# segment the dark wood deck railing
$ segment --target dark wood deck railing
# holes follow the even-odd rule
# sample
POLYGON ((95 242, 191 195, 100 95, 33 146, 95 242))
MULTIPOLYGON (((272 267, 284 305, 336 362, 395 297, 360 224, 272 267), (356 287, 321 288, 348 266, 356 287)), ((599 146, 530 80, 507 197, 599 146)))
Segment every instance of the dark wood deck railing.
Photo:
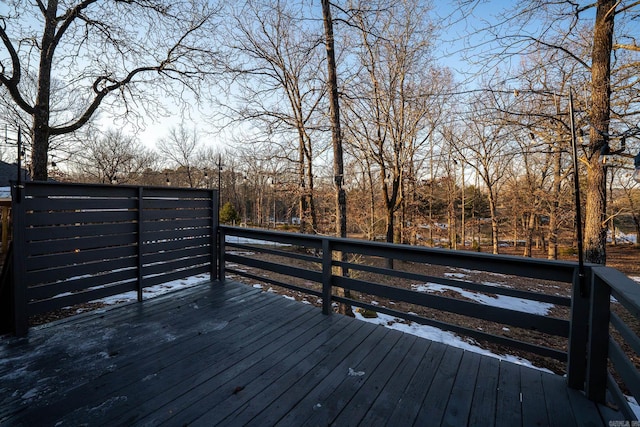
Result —
MULTIPOLYGON (((577 263, 439 249, 349 239, 220 226, 220 240, 226 242, 226 249, 221 254, 219 278, 228 272, 322 298, 324 314, 330 314, 332 302, 344 303, 446 330, 463 335, 567 362, 567 380, 570 387, 586 390, 590 399, 604 402, 607 386, 619 397, 618 404, 624 406, 629 419, 634 419, 612 376, 608 374, 607 354, 635 399, 640 398, 638 371, 632 362, 608 336, 609 296, 610 291, 637 321, 640 316, 640 287, 621 273, 613 269, 587 264, 585 283, 580 287, 577 263), (571 289, 571 298, 428 275, 347 261, 338 254, 375 257, 458 268, 566 283, 571 289), (570 307, 569 320, 534 314, 395 287, 369 280, 362 280, 337 273, 341 270, 368 272, 384 276, 446 285, 471 291, 500 295, 570 307), (332 294, 334 286, 394 301, 401 301, 430 308, 544 333, 566 339, 566 351, 536 343, 493 334, 448 322, 332 294), (320 284, 320 290, 298 285, 281 276, 286 276, 320 284), (261 259, 254 253, 261 253, 284 258, 283 263, 261 259), (306 262, 307 268, 286 263, 286 259, 306 262), (292 251, 272 244, 291 245, 301 250, 292 251), (253 267, 251 272, 239 266, 253 267)), ((612 323, 636 353, 640 355, 640 342, 636 334, 612 313, 612 323)))
POLYGON ((635 282, 619 271, 608 267, 592 266, 592 293, 591 300, 589 341, 586 392, 588 397, 592 400, 604 402, 606 389, 626 418, 632 420, 636 419, 621 388, 622 386, 640 403, 640 372, 638 368, 640 364, 640 340, 638 336, 640 332, 640 286, 635 282))

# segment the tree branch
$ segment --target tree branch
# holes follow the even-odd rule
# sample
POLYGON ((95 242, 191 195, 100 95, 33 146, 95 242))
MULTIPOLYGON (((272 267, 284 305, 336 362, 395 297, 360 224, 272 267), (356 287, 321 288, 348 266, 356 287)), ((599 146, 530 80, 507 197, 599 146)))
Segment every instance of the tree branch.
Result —
POLYGON ((84 0, 73 8, 67 10, 65 14, 59 18, 62 22, 62 24, 54 36, 53 49, 54 52, 60 40, 73 21, 80 15, 81 11, 87 7, 91 4, 96 2, 98 0, 84 0))
POLYGON ((616 11, 615 12, 616 15, 622 13, 639 5, 640 5, 640 1, 636 1, 616 11))
POLYGON ((640 47, 636 43, 632 44, 619 44, 617 43, 613 45, 613 49, 616 50, 620 49, 625 50, 640 52, 640 47))
POLYGON ((143 72, 150 71, 157 71, 160 73, 164 66, 164 61, 161 65, 150 67, 140 67, 133 70, 121 81, 116 81, 106 76, 102 76, 95 80, 93 85, 93 89, 96 95, 92 102, 82 115, 73 123, 65 126, 57 127, 51 127, 50 130, 51 135, 59 135, 72 132, 77 130, 87 123, 98 108, 105 97, 109 94, 129 84, 135 76, 143 72), (113 84, 103 87, 101 90, 99 86, 105 82, 113 82, 113 84))
POLYGON ((13 45, 6 32, 4 27, 0 27, 0 38, 10 55, 12 64, 12 74, 11 78, 7 78, 3 65, 0 75, 0 84, 5 86, 14 100, 20 107, 22 109, 29 114, 33 114, 34 108, 23 97, 19 90, 18 85, 21 79, 21 68, 20 59, 13 45))
POLYGON ((42 2, 41 0, 36 0, 36 3, 38 7, 43 15, 46 14, 46 7, 42 2))

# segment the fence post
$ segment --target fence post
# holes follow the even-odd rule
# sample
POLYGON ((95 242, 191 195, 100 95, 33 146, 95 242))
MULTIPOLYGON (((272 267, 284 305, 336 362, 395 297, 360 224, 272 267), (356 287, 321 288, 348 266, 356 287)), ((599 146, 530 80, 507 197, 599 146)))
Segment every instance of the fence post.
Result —
POLYGON ((14 234, 13 235, 13 274, 13 313, 14 331, 15 335, 20 337, 26 335, 28 331, 28 315, 27 292, 25 254, 25 217, 24 196, 27 190, 20 185, 14 184, 12 187, 13 194, 12 195, 13 201, 12 205, 14 234))
POLYGON ((218 280, 222 283, 224 283, 226 278, 225 273, 226 275, 225 268, 225 244, 226 238, 224 230, 218 226, 218 241, 219 239, 218 248, 218 280))
POLYGON ((9 235, 10 213, 10 206, 2 206, 2 250, 1 248, 2 254, 6 254, 8 249, 9 239, 10 241, 9 235))
POLYGON ((609 335, 610 309, 610 291, 609 286, 592 270, 589 322, 589 334, 587 356, 587 371, 585 392, 589 399, 600 403, 605 403, 608 366, 607 368, 609 335))
POLYGON ((570 388, 580 390, 584 389, 586 373, 586 357, 588 332, 589 302, 588 295, 584 295, 581 289, 590 289, 591 273, 591 268, 587 269, 588 273, 581 277, 578 266, 574 271, 572 290, 572 301, 570 317, 570 328, 568 352, 567 379, 567 383, 570 388), (582 279, 586 283, 581 283, 582 279))
POLYGON ((329 239, 325 237, 322 241, 322 299, 323 297, 322 310, 323 314, 328 315, 332 313, 331 299, 332 285, 332 254, 331 243, 329 239))
POLYGON ((143 298, 143 282, 144 278, 143 271, 143 240, 144 242, 143 233, 144 209, 143 199, 144 195, 142 186, 139 186, 137 196, 138 213, 137 218, 137 246, 138 250, 137 257, 137 298, 138 302, 142 302, 143 298))
POLYGON ((210 270, 209 274, 211 283, 219 277, 218 264, 219 252, 220 248, 219 247, 218 235, 219 231, 219 221, 218 212, 217 191, 212 189, 210 193, 211 201, 211 236, 210 243, 211 247, 210 266, 210 270))

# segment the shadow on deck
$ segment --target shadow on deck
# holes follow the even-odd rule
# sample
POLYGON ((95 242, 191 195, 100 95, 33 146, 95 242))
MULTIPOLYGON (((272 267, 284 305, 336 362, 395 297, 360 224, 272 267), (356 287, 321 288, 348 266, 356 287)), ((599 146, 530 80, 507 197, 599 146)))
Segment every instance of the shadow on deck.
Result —
POLYGON ((28 337, 0 339, 0 425, 257 425, 376 425, 484 425, 539 425, 580 426, 605 424, 599 407, 581 393, 567 388, 562 377, 487 357, 339 315, 324 316, 320 309, 233 282, 202 285, 149 300, 81 315, 30 330, 28 337))

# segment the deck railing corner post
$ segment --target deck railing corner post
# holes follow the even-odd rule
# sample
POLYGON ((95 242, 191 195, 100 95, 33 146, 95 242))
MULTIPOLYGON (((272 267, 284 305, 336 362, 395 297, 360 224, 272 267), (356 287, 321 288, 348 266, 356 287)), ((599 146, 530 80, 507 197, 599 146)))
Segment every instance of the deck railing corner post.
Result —
POLYGON ((224 229, 218 226, 218 261, 217 259, 218 265, 218 278, 219 282, 224 283, 225 279, 225 247, 226 237, 224 229))
POLYGON ((13 196, 12 210, 13 216, 13 297, 13 324, 14 334, 19 337, 26 336, 29 328, 28 311, 28 300, 26 279, 25 230, 26 213, 23 201, 28 188, 26 183, 22 186, 19 184, 12 186, 13 196))
POLYGON ((225 238, 220 236, 220 222, 218 200, 218 190, 211 190, 211 256, 209 274, 209 280, 214 281, 214 280, 223 281, 224 273, 224 247, 222 239, 225 238))
POLYGON ((331 292, 332 294, 332 254, 331 241, 327 238, 323 238, 322 242, 322 312, 326 315, 330 315, 332 311, 331 292))
POLYGON ((609 330, 610 314, 610 287, 598 276, 597 271, 592 270, 590 288, 589 333, 588 338, 587 363, 585 393, 590 400, 600 403, 605 403, 607 383, 608 367, 609 330))
POLYGON ((584 288, 589 289, 589 283, 591 279, 591 268, 587 268, 588 274, 576 267, 574 271, 572 289, 571 302, 570 325, 568 352, 567 375, 567 383, 569 387, 578 390, 584 390, 586 374, 586 357, 588 333, 589 301, 588 297, 584 292, 584 288))

